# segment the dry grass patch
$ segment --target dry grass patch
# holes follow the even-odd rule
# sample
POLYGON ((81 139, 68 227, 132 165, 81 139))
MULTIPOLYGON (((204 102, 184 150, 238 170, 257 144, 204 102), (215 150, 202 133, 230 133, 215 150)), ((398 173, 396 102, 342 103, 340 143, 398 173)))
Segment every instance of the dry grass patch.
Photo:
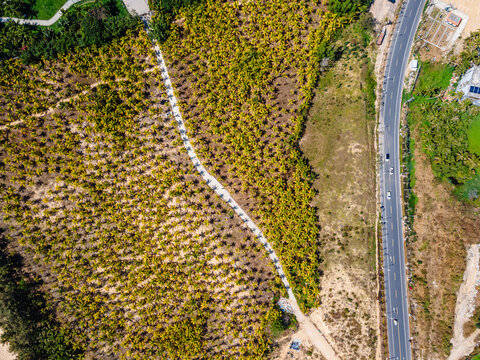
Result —
POLYGON ((318 193, 312 204, 317 208, 318 220, 321 227, 322 280, 320 293, 322 305, 311 314, 311 318, 321 329, 325 329, 342 358, 371 359, 376 357, 375 341, 377 324, 377 314, 375 254, 375 167, 374 130, 375 118, 367 113, 368 102, 365 91, 368 65, 367 54, 355 29, 350 27, 343 40, 349 43, 341 60, 321 78, 301 147, 317 175, 314 186, 318 193))
POLYGON ((416 182, 414 191, 418 198, 414 228, 416 235, 408 244, 408 256, 412 279, 409 283, 410 295, 412 299, 411 312, 414 317, 412 335, 415 339, 413 346, 414 352, 427 358, 446 358, 449 352, 453 329, 456 294, 460 286, 465 268, 466 245, 479 242, 480 226, 478 219, 478 212, 455 199, 452 194, 452 186, 438 181, 434 176, 430 165, 424 154, 417 148, 415 152, 415 174, 416 182))

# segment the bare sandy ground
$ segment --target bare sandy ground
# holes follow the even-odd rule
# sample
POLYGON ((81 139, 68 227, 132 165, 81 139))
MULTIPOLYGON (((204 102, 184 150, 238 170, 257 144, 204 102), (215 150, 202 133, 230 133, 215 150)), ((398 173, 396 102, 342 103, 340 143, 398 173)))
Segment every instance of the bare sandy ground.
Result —
POLYGON ((388 20, 393 21, 394 17, 394 13, 396 5, 387 0, 375 0, 370 9, 370 11, 375 19, 380 23, 385 22, 385 20, 388 20))
POLYGON ((448 4, 453 6, 457 9, 465 13, 469 16, 469 20, 462 34, 463 38, 469 37, 470 33, 480 29, 480 4, 479 0, 443 0, 448 4))
POLYGON ((451 342, 453 346, 448 360, 459 360, 470 354, 474 349, 476 345, 475 340, 480 333, 480 329, 476 329, 471 335, 466 338, 464 336, 464 326, 472 316, 475 309, 475 300, 477 293, 476 287, 480 282, 479 262, 480 258, 479 249, 480 251, 480 245, 471 245, 468 250, 467 257, 467 263, 466 268, 461 286, 457 295, 457 301, 455 311, 454 333, 451 342))
POLYGON ((16 356, 14 354, 10 353, 7 345, 0 344, 0 360, 15 360, 16 358, 16 356))
MULTIPOLYGON (((9 351, 9 348, 7 344, 1 344, 0 342, 0 360, 14 360, 16 359, 16 355, 15 355, 9 351)), ((0 329, 0 334, 1 336, 2 332, 0 329)))

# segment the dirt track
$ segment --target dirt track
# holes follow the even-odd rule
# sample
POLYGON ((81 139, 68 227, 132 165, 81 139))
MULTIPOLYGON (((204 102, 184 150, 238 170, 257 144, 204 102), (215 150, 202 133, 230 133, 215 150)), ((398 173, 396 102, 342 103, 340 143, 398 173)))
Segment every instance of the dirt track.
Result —
POLYGON ((455 311, 454 333, 451 342, 453 346, 448 360, 458 360, 462 359, 473 351, 476 344, 475 340, 480 333, 480 329, 476 329, 469 337, 464 338, 464 326, 472 316, 475 309, 475 298, 477 294, 476 288, 480 281, 479 261, 480 257, 479 251, 480 245, 471 245, 468 250, 466 270, 465 271, 462 284, 457 295, 457 301, 455 311))

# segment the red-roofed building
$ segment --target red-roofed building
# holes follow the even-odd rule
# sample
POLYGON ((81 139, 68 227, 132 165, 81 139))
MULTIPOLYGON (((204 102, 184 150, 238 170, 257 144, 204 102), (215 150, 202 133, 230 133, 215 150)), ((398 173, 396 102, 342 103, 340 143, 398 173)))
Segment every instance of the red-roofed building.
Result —
POLYGON ((447 17, 445 21, 449 24, 453 26, 458 27, 460 24, 462 20, 462 18, 461 17, 457 15, 452 12, 450 12, 447 17))

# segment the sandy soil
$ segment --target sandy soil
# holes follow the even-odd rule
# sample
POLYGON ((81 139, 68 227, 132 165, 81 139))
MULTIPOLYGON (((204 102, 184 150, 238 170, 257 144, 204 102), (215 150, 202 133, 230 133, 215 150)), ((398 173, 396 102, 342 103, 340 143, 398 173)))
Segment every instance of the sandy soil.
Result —
POLYGON ((462 34, 463 38, 469 37, 470 33, 480 29, 480 5, 478 0, 449 0, 445 2, 453 6, 459 10, 465 13, 469 16, 469 20, 462 34))
POLYGON ((434 176, 429 162, 419 147, 419 135, 414 131, 413 136, 416 141, 415 158, 415 193, 418 197, 414 226, 415 235, 408 241, 409 292, 411 305, 413 346, 415 358, 427 360, 446 359, 450 353, 450 342, 453 336, 454 318, 457 296, 466 266, 465 262, 467 250, 471 244, 477 244, 480 231, 480 222, 476 211, 461 203, 452 195, 452 188, 450 184, 438 181, 434 176))
POLYGON ((7 345, 0 344, 0 360, 15 360, 16 358, 16 356, 9 351, 9 349, 7 345))
MULTIPOLYGON (((16 355, 15 355, 11 352, 9 350, 8 344, 1 344, 0 342, 0 360, 14 360, 16 359, 16 355)), ((2 332, 0 329, 0 337, 2 333, 2 332)))
POLYGON ((393 21, 394 17, 394 13, 396 5, 387 0, 375 0, 370 9, 370 11, 375 19, 380 23, 384 23, 386 19, 393 21))
POLYGON ((471 335, 465 338, 464 333, 464 326, 472 316, 475 309, 475 300, 477 293, 476 288, 480 281, 479 260, 480 260, 479 245, 471 245, 468 250, 467 257, 467 263, 461 286, 457 295, 457 301, 455 311, 454 333, 451 342, 453 346, 448 360, 459 360, 470 354, 475 349, 475 340, 480 333, 480 329, 476 329, 471 335))

